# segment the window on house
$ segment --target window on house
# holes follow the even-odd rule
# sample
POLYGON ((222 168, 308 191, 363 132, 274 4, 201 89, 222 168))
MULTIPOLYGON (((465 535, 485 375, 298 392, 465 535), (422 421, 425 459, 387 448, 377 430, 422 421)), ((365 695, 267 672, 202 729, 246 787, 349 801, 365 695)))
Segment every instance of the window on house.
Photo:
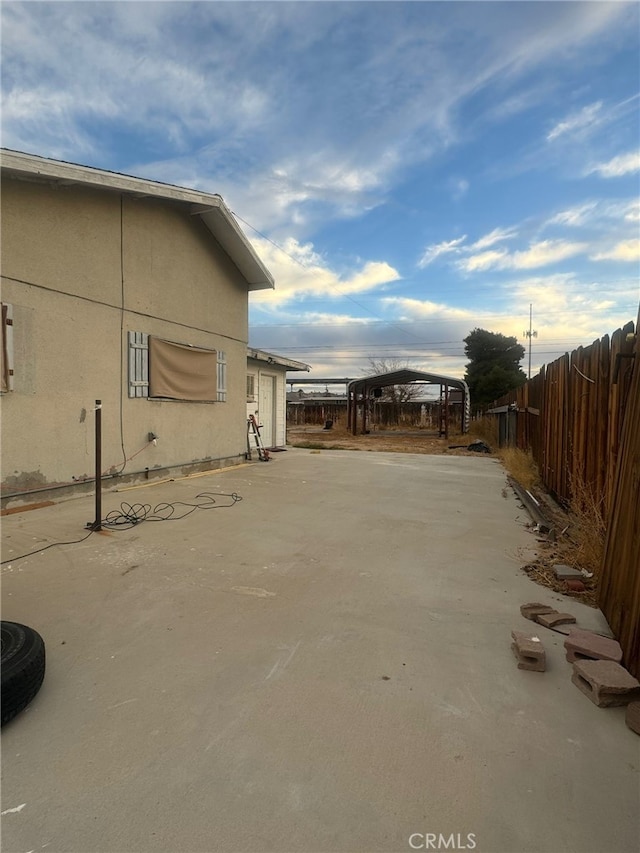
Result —
POLYGON ((246 390, 247 402, 255 402, 255 375, 249 373, 247 376, 246 390))
POLYGON ((0 389, 2 393, 8 392, 13 390, 13 377, 14 373, 13 366, 13 309, 11 305, 6 303, 1 303, 2 317, 2 338, 0 352, 0 389))
POLYGON ((168 341, 138 332, 129 332, 129 396, 204 402, 226 402, 226 354, 222 352, 168 341))

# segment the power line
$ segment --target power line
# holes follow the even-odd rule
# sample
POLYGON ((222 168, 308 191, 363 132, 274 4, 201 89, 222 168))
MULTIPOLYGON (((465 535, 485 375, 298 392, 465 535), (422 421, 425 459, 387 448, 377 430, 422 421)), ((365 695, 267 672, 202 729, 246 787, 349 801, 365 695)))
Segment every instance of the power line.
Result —
MULTIPOLYGON (((389 357, 390 354, 372 350, 366 353, 332 355, 326 354, 317 354, 324 361, 361 360, 371 358, 382 358, 389 357)), ((433 359, 465 359, 469 357, 463 352, 434 353, 428 352, 423 353, 419 352, 409 353, 407 357, 433 359)), ((568 350, 560 345, 557 349, 551 350, 534 351, 534 356, 556 355, 568 350)), ((401 357, 405 356, 401 349, 396 354, 401 357)))
MULTIPOLYGON (((274 343, 273 345, 280 352, 288 351, 303 352, 312 352, 320 350, 332 350, 339 347, 341 352, 356 352, 360 350, 368 350, 375 346, 378 350, 400 348, 404 349, 425 348, 433 348, 437 346, 452 345, 460 346, 461 341, 428 341, 412 343, 382 343, 375 341, 369 343, 345 346, 334 344, 303 345, 297 346, 281 346, 274 343)), ((583 337, 574 339, 548 340, 533 345, 534 353, 541 346, 556 345, 561 348, 566 345, 583 344, 583 337)), ((264 345, 264 349, 269 349, 269 345, 264 345)))
MULTIPOLYGON (((441 325, 454 323, 459 324, 479 323, 489 321, 508 321, 513 322, 513 313, 498 315, 478 315, 474 317, 450 318, 428 318, 413 320, 400 320, 395 323, 379 318, 378 322, 362 318, 356 318, 338 323, 334 322, 315 322, 311 321, 305 322, 279 323, 252 323, 252 329, 296 328, 301 327, 330 328, 339 328, 351 326, 358 326, 363 327, 377 325, 381 323, 405 331, 402 327, 436 323, 441 325)), ((575 317, 577 311, 563 311, 536 313, 537 318, 575 317)), ((616 313, 621 313, 626 310, 632 310, 637 314, 637 304, 631 308, 616 308, 616 313)))
MULTIPOLYGON (((339 289, 339 288, 329 282, 326 283, 344 298, 349 300, 362 309, 368 312, 387 325, 391 328, 395 328, 403 333, 411 336, 412 333, 393 323, 387 320, 381 316, 339 289)), ((245 220, 233 211, 231 212, 242 222, 284 254, 296 263, 302 268, 308 271, 314 271, 304 264, 297 258, 282 247, 266 235, 261 232, 250 223, 245 220)))

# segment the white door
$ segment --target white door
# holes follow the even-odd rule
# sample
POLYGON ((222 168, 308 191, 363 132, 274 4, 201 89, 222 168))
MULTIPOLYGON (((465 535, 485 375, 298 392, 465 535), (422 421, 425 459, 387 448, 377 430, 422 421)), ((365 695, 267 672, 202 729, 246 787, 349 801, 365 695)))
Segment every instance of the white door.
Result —
POLYGON ((260 431, 262 440, 265 447, 272 447, 274 438, 275 415, 274 406, 275 402, 274 385, 275 377, 267 375, 261 375, 260 380, 259 415, 262 427, 260 431))

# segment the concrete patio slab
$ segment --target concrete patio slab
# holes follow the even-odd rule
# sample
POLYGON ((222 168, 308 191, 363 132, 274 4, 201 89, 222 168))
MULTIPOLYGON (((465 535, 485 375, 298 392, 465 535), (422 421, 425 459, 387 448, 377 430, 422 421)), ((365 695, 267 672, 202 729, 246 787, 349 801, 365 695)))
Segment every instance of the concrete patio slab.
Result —
POLYGON ((480 853, 635 852, 638 838, 639 740, 624 723, 624 708, 598 709, 574 688, 560 633, 544 634, 550 670, 536 678, 514 666, 509 632, 530 627, 518 608, 532 599, 559 609, 569 608, 583 628, 602 631, 607 625, 596 611, 534 585, 520 570, 522 550, 536 546, 496 459, 378 453, 289 450, 269 462, 103 496, 104 513, 127 502, 192 501, 200 492, 237 493, 244 499, 232 508, 197 511, 181 521, 142 524, 131 530, 92 535, 81 544, 56 547, 19 561, 14 557, 52 542, 79 538, 94 509, 90 497, 4 518, 3 584, 3 618, 33 625, 47 643, 48 667, 44 686, 30 707, 2 730, 2 849, 8 853, 111 853, 117 851, 290 851, 316 853, 426 850, 426 834, 469 836, 480 853))

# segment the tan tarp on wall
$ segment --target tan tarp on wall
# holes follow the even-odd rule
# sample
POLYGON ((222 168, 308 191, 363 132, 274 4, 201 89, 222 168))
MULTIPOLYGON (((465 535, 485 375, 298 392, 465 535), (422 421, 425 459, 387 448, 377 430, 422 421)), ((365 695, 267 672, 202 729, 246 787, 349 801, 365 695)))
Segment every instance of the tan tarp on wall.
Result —
POLYGON ((216 401, 217 354, 215 350, 211 350, 188 346, 159 339, 149 336, 149 396, 192 401, 216 401))

